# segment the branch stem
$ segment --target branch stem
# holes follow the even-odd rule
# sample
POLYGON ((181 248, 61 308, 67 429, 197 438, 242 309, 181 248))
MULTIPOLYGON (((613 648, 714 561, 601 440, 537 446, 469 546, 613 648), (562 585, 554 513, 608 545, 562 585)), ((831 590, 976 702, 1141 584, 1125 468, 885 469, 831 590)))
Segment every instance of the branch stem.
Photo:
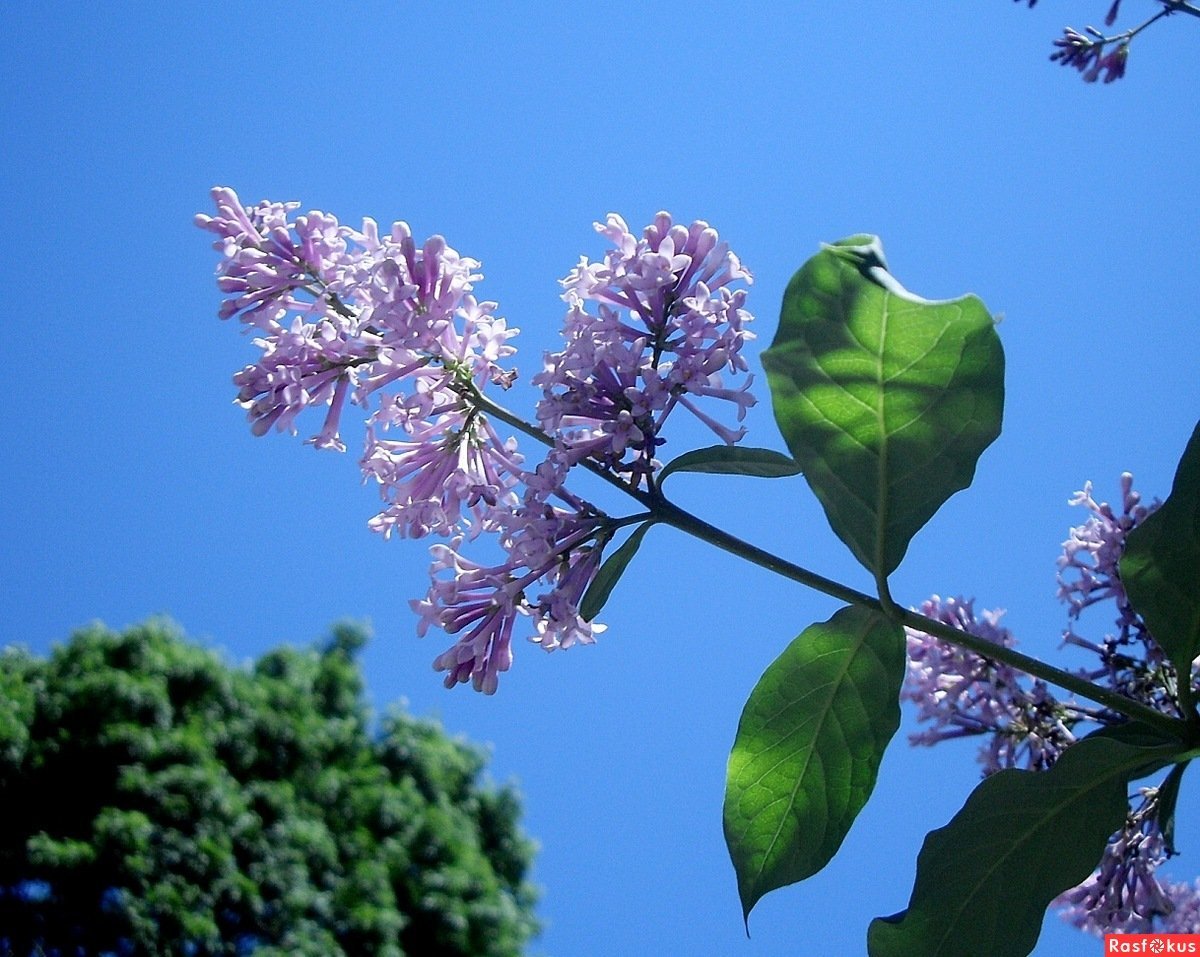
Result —
POLYGON ((1007 647, 1002 646, 901 607, 890 601, 884 602, 772 554, 712 525, 671 503, 663 501, 655 509, 658 520, 784 577, 842 601, 872 608, 900 624, 935 637, 989 659, 1000 661, 1134 720, 1140 721, 1173 735, 1183 735, 1186 726, 1184 722, 1080 677, 1007 647))
POLYGON ((1186 0, 1160 0, 1167 8, 1166 13, 1182 12, 1198 18, 1200 18, 1200 8, 1191 3, 1186 0))
MULTIPOLYGON (((703 520, 661 496, 632 486, 597 464, 586 459, 579 464, 634 498, 649 510, 649 514, 636 516, 638 521, 648 518, 662 524, 666 524, 785 578, 847 603, 868 607, 902 625, 933 636, 986 658, 1002 662, 1129 718, 1155 727, 1172 735, 1183 735, 1186 729, 1185 722, 1025 654, 960 630, 897 605, 882 584, 884 600, 864 593, 773 554, 703 520)), ((472 397, 481 410, 552 449, 556 441, 547 433, 475 391, 472 397)))

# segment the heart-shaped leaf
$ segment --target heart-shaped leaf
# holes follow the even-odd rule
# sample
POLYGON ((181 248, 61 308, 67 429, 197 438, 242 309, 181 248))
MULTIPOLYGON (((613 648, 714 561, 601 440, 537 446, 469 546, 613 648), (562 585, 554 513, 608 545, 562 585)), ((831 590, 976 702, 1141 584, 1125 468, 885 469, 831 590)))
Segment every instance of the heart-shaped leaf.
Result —
POLYGON ((900 721, 898 698, 905 671, 904 630, 879 614, 854 605, 839 611, 828 621, 810 626, 769 666, 746 702, 728 765, 724 813, 725 837, 736 872, 744 918, 765 893, 817 873, 832 858, 873 789, 882 756, 900 721))
POLYGON ((1000 432, 1002 411, 1004 357, 992 318, 978 298, 970 296, 948 301, 929 301, 910 294, 888 273, 877 237, 857 236, 824 248, 798 271, 785 292, 779 329, 772 346, 763 355, 777 421, 788 446, 821 503, 835 532, 876 577, 885 577, 899 565, 912 537, 954 492, 971 484, 978 457, 1000 432))

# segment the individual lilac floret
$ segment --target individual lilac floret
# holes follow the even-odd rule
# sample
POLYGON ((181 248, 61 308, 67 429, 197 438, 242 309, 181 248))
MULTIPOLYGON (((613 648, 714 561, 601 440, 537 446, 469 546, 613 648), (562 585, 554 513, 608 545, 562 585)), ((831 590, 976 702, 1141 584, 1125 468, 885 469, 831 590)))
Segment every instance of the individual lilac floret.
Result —
POLYGON ((518 501, 511 490, 518 480, 520 459, 511 440, 502 441, 471 399, 490 384, 510 385, 515 374, 499 364, 516 350, 507 342, 517 333, 495 314, 495 303, 478 302, 470 292, 480 277, 477 261, 460 256, 438 235, 417 245, 407 224, 398 221, 385 236, 369 218, 358 231, 319 211, 290 218, 299 205, 264 202, 246 208, 230 188, 213 189, 217 216, 197 215, 196 224, 217 235, 219 287, 231 296, 221 306, 221 318, 237 317, 255 330, 263 358, 234 375, 238 401, 247 411, 254 434, 296 429, 295 419, 309 407, 327 407, 322 429, 308 441, 318 447, 345 451, 339 425, 348 402, 367 408, 377 399, 362 464, 364 475, 379 482, 387 506, 370 524, 375 530, 418 537, 429 533, 451 535, 485 526, 489 509, 518 501))
POLYGON ((737 387, 725 384, 721 373, 741 374, 749 370, 740 350, 753 336, 745 327, 753 317, 743 308, 746 292, 729 288, 736 282, 752 283, 752 276, 707 223, 674 224, 669 214, 661 211, 639 239, 630 233, 622 217, 612 214, 595 228, 614 244, 601 263, 582 259, 562 282, 567 309, 564 350, 546 355, 544 370, 532 380, 544 390, 537 417, 546 431, 557 435, 572 464, 587 458, 612 471, 625 473, 633 486, 650 481, 664 423, 676 407, 686 408, 728 445, 740 441, 746 430, 724 425, 697 405, 697 399, 719 399, 733 404, 739 422, 756 400, 749 392, 750 378, 737 387))
MULTIPOLYGON (((932 726, 910 737, 910 743, 929 746, 948 739, 983 735, 987 737, 978 754, 985 776, 1003 768, 1020 767, 1043 770, 1051 766, 1064 749, 1076 740, 1072 728, 1084 715, 1072 705, 1058 702, 1043 683, 1012 667, 947 644, 930 635, 907 628, 908 668, 902 697, 918 705, 918 720, 932 726)), ((1007 648, 1016 644, 1010 632, 998 624, 1003 611, 985 611, 976 617, 972 601, 934 596, 918 609, 922 615, 1007 648)))
POLYGON ((506 560, 492 567, 476 563, 459 553, 460 541, 432 547, 431 586, 426 598, 410 603, 421 619, 417 631, 423 636, 431 625, 460 636, 454 645, 434 660, 434 669, 445 672, 446 687, 470 681, 475 689, 490 695, 496 691, 499 677, 512 663, 511 639, 518 615, 532 618, 536 634, 532 639, 548 651, 591 642, 605 627, 581 618, 579 606, 599 567, 603 548, 612 534, 608 518, 562 488, 563 466, 550 460, 529 476, 526 496, 520 508, 497 515, 506 560), (551 494, 569 506, 565 509, 549 503, 551 494))
POLYGON ((1157 870, 1169 856, 1158 819, 1158 790, 1144 787, 1140 792, 1142 800, 1137 809, 1130 811, 1124 827, 1110 839, 1098 868, 1088 880, 1061 895, 1057 900, 1063 917, 1081 929, 1099 935, 1110 933, 1195 933, 1200 931, 1200 887, 1160 880, 1157 870))

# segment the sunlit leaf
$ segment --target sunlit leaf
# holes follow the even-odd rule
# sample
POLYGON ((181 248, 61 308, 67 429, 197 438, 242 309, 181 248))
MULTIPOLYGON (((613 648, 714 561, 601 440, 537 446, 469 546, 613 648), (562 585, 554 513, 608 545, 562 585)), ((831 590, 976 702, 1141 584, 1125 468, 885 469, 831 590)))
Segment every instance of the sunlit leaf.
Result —
POLYGON ((778 424, 789 448, 825 510, 833 529, 868 569, 884 577, 898 566, 912 537, 954 492, 970 484, 979 456, 1001 431, 1004 356, 990 314, 976 296, 934 302, 910 294, 887 271, 878 238, 860 235, 824 248, 798 271, 785 292, 779 329, 771 348, 763 355, 778 424))
POLYGON ((815 874, 832 858, 873 788, 882 756, 899 723, 898 697, 905 670, 905 639, 901 627, 860 606, 840 609, 829 621, 810 626, 771 664, 750 695, 740 721, 728 767, 724 813, 725 836, 736 872, 744 917, 765 893, 815 874))

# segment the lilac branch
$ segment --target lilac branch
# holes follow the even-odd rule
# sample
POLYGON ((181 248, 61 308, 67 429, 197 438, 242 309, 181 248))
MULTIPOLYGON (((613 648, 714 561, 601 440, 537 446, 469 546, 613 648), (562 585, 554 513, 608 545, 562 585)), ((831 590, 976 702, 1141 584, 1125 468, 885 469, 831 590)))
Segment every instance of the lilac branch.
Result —
POLYGON ((1171 735, 1182 735, 1187 727, 1186 723, 1077 676, 1019 652, 959 630, 944 623, 863 593, 790 562, 742 540, 663 500, 655 508, 658 520, 784 577, 845 602, 866 606, 891 618, 901 625, 932 635, 955 646, 969 650, 985 658, 1003 662, 1137 721, 1151 725, 1171 735))
MULTIPOLYGON (((1110 36, 1091 26, 1085 27, 1082 33, 1071 27, 1064 28, 1063 36, 1053 42, 1056 49, 1049 59, 1078 70, 1086 82, 1093 82, 1102 78, 1106 84, 1124 76, 1131 42, 1137 36, 1153 24, 1174 13, 1183 13, 1200 18, 1200 7, 1187 0, 1159 0, 1162 9, 1137 26, 1110 36)), ((1114 0, 1105 18, 1105 26, 1112 26, 1120 10, 1121 0, 1114 0)), ((1036 0, 1027 0, 1030 8, 1036 6, 1036 0)))
MULTIPOLYGON (((709 523, 672 503, 658 492, 648 492, 633 486, 585 458, 580 464, 604 480, 637 500, 650 511, 649 520, 675 528, 785 578, 847 603, 865 606, 883 614, 902 625, 927 634, 991 660, 999 661, 1046 681, 1131 719, 1156 727, 1169 734, 1181 735, 1186 727, 1185 722, 1011 648, 1001 646, 896 604, 884 589, 882 599, 868 595, 749 543, 709 523)), ((482 393, 473 398, 483 411, 546 446, 553 447, 556 441, 540 428, 498 405, 482 393)))
MULTIPOLYGON (((1153 725, 1171 734, 1181 734, 1185 723, 1114 692, 1010 648, 1003 647, 897 605, 885 591, 883 599, 868 595, 740 539, 677 506, 658 493, 647 492, 631 486, 610 472, 585 459, 581 462, 588 470, 636 499, 650 510, 650 519, 658 523, 666 524, 781 576, 849 604, 863 605, 886 615, 904 626, 926 633, 991 660, 997 660, 1056 685, 1132 719, 1153 725)), ((553 447, 556 441, 541 429, 479 394, 474 399, 483 411, 546 446, 553 447)))

